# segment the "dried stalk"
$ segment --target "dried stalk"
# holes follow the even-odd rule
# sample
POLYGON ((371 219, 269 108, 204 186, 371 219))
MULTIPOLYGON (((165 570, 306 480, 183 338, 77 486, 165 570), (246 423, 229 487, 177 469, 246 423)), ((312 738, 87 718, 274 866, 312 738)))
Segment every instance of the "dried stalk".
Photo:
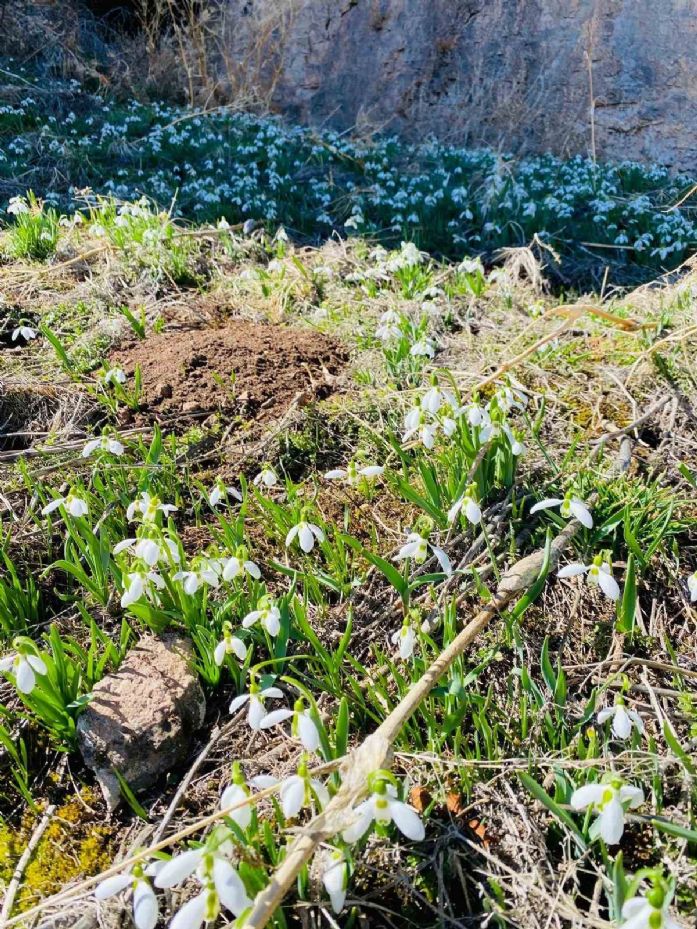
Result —
MULTIPOLYGON (((263 929, 280 904, 301 870, 309 861, 319 844, 337 835, 351 822, 353 805, 367 792, 369 776, 376 770, 390 766, 392 759, 392 746, 403 727, 438 681, 496 615, 536 581, 544 565, 545 551, 538 550, 515 564, 504 574, 493 598, 461 631, 414 685, 373 734, 349 754, 341 766, 342 786, 323 812, 313 818, 292 843, 286 856, 266 887, 257 896, 252 910, 245 923, 245 929, 263 929)), ((573 519, 551 544, 550 566, 556 565, 560 555, 580 529, 580 523, 573 519)), ((232 929, 230 923, 223 929, 232 929)))

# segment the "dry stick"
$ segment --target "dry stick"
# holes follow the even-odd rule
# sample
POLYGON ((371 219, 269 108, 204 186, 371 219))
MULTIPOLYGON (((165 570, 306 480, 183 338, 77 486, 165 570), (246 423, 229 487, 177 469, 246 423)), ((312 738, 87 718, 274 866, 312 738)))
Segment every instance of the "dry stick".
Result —
POLYGON ((55 805, 51 804, 47 809, 20 858, 18 862, 7 890, 0 916, 0 926, 9 917, 13 907, 14 901, 26 868, 38 844, 51 821, 56 809, 55 805))
MULTIPOLYGON (((493 618, 519 594, 528 589, 538 578, 545 562, 545 550, 538 550, 515 564, 504 575, 493 598, 461 631, 414 685, 373 734, 349 754, 341 766, 342 786, 321 814, 313 818, 291 845, 286 856, 266 887, 257 895, 252 910, 245 923, 244 929, 263 929, 280 904, 300 872, 321 842, 329 840, 349 824, 351 807, 367 792, 369 775, 391 764, 392 746, 403 727, 439 680, 493 618)), ((580 523, 573 519, 553 541, 550 548, 550 567, 557 564, 560 555, 580 529, 580 523)), ((231 929, 230 923, 223 929, 231 929)))

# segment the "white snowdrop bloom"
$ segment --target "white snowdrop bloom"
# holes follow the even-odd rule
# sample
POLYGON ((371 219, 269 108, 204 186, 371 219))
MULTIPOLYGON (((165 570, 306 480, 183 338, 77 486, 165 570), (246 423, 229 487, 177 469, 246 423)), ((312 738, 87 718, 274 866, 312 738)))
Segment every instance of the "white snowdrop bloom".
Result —
POLYGON ((155 521, 157 514, 161 512, 165 517, 178 509, 176 505, 162 503, 157 496, 152 496, 149 492, 143 491, 138 498, 130 503, 127 509, 126 514, 128 520, 132 522, 139 513, 143 522, 151 522, 155 521))
POLYGON ((22 324, 15 328, 12 332, 11 339, 14 341, 21 337, 26 341, 34 340, 38 334, 36 330, 29 326, 22 324))
POLYGON ((468 422, 472 426, 479 426, 484 424, 488 415, 483 407, 475 401, 472 401, 463 408, 463 412, 466 414, 468 422))
POLYGON ((608 707, 598 712, 597 717, 598 724, 603 724, 609 719, 613 720, 611 727, 614 735, 619 739, 625 740, 631 736, 633 727, 642 735, 644 731, 644 724, 639 714, 635 710, 627 709, 623 697, 618 697, 612 707, 608 707))
POLYGON ((177 913, 169 925, 170 929, 198 929, 205 922, 212 922, 218 917, 221 904, 238 918, 251 904, 243 882, 224 853, 204 848, 184 852, 167 862, 155 877, 155 886, 163 888, 170 888, 182 882, 195 873, 198 881, 205 887, 199 895, 189 900, 177 913))
POLYGON ((106 384, 124 384, 127 379, 125 372, 119 368, 113 368, 106 371, 103 377, 103 382, 106 384))
POLYGON ((425 835, 424 825, 415 809, 407 804, 398 800, 396 788, 392 784, 379 781, 379 789, 372 793, 370 797, 353 809, 355 821, 341 833, 344 841, 350 844, 357 842, 369 829, 373 821, 384 824, 394 823, 407 838, 413 841, 422 841, 425 835))
POLYGON ((364 223, 364 217, 359 213, 351 215, 344 223, 344 227, 347 229, 356 229, 364 223))
POLYGON ((228 221, 227 221, 225 217, 221 217, 217 224, 217 229, 223 231, 230 230, 230 225, 228 221))
POLYGON ((239 546, 235 554, 224 562, 222 572, 222 576, 225 581, 231 581, 246 574, 256 580, 261 579, 261 571, 257 564, 249 559, 247 550, 245 546, 239 546))
POLYGON ((145 875, 155 874, 162 863, 157 861, 144 870, 141 864, 135 864, 133 868, 105 879, 96 886, 94 893, 95 898, 100 901, 107 899, 130 887, 133 892, 133 921, 136 929, 154 929, 159 916, 159 910, 157 898, 151 885, 145 875))
POLYGON ((620 595, 620 589, 612 574, 611 563, 601 555, 597 555, 592 564, 572 563, 559 570, 557 576, 563 578, 587 574, 587 582, 592 586, 598 586, 609 599, 616 601, 620 595))
POLYGON ((632 897, 624 902, 621 913, 623 921, 621 925, 622 929, 683 929, 683 927, 670 916, 669 909, 672 895, 666 893, 662 887, 655 886, 644 896, 632 897))
POLYGON ((688 577, 687 582, 688 589, 690 594, 690 598, 691 602, 697 601, 697 570, 693 574, 688 577))
POLYGON ((278 482, 278 478, 274 470, 270 466, 266 466, 253 478, 253 483, 256 487, 262 485, 269 488, 276 486, 278 482))
POLYGON ((409 411, 406 416, 404 422, 405 430, 402 437, 403 442, 409 441, 412 437, 418 433, 421 442, 426 449, 430 450, 434 447, 437 430, 437 423, 428 421, 425 413, 420 406, 416 406, 409 411))
POLYGON ((625 784, 619 779, 615 778, 608 782, 596 784, 588 784, 574 791, 569 802, 574 810, 581 811, 590 807, 596 818, 590 829, 590 835, 593 840, 599 836, 609 845, 618 844, 624 831, 625 813, 626 809, 636 809, 644 803, 644 795, 641 788, 625 784))
POLYGON ((86 458, 92 456, 97 450, 118 456, 124 455, 125 450, 125 446, 118 440, 110 436, 105 435, 98 438, 93 439, 87 442, 82 451, 82 457, 86 458))
MULTIPOLYGON (((244 777, 240 763, 236 761, 232 766, 232 782, 223 792, 220 799, 220 809, 225 810, 244 802, 252 795, 244 777)), ((252 822, 252 805, 248 803, 238 809, 230 810, 226 815, 236 823, 241 829, 246 830, 252 822)))
POLYGON ((561 516, 567 519, 573 517, 579 520, 584 527, 588 528, 592 528, 593 524, 593 519, 589 509, 585 502, 574 496, 569 492, 563 498, 547 498, 537 503, 531 508, 530 513, 533 514, 539 511, 546 509, 559 507, 561 516))
POLYGON ((429 548, 437 559, 444 573, 449 576, 452 572, 452 567, 449 558, 442 548, 433 544, 416 532, 413 532, 408 535, 406 543, 403 545, 395 557, 395 560, 403 560, 407 558, 411 558, 418 564, 422 564, 427 558, 429 548))
POLYGON ((36 684, 36 674, 43 676, 47 673, 47 668, 44 662, 39 656, 28 651, 20 646, 21 650, 0 659, 0 672, 11 672, 14 676, 17 689, 20 693, 28 694, 32 692, 36 684))
POLYGON ((194 595, 201 587, 206 586, 216 588, 220 585, 219 570, 219 562, 215 559, 202 558, 195 569, 193 568, 176 572, 172 577, 173 580, 182 582, 184 591, 189 595, 194 595))
POLYGON ((339 914, 343 908, 346 898, 349 873, 349 866, 343 851, 333 848, 329 856, 329 861, 322 874, 322 881, 331 903, 334 913, 339 914))
POLYGON ((375 480, 383 474, 385 469, 383 466, 375 465, 371 465, 359 468, 354 461, 350 461, 345 469, 337 469, 331 470, 325 473, 324 477, 329 480, 337 480, 342 481, 351 486, 356 486, 360 483, 362 479, 369 481, 375 480))
POLYGON ((457 269, 459 273, 472 274, 477 273, 484 274, 484 269, 481 261, 479 257, 473 259, 469 258, 464 259, 459 265, 457 269))
POLYGON ((258 600, 257 609, 249 612, 242 621, 243 628, 250 628, 258 622, 266 631, 270 636, 275 637, 280 632, 280 626, 281 614, 279 609, 267 595, 258 600))
POLYGON ((315 524, 302 519, 296 525, 291 528, 286 537, 285 542, 285 547, 290 547, 293 541, 296 537, 303 552, 308 553, 312 550, 315 544, 315 540, 320 543, 325 540, 325 533, 315 524))
POLYGON ((400 659, 406 660, 412 657, 417 640, 416 632, 412 624, 407 622, 403 624, 401 628, 391 635, 391 642, 398 647, 398 652, 400 659))
POLYGON ((246 659, 247 653, 247 648, 243 641, 232 634, 232 626, 227 620, 223 625, 223 637, 214 650, 214 658, 216 665, 221 666, 228 654, 234 654, 241 663, 246 659))
POLYGON ((132 572, 125 575, 124 592, 120 600, 122 608, 126 608, 139 600, 145 595, 149 595, 152 587, 161 590, 165 588, 165 582, 157 572, 151 571, 147 572, 132 572))
POLYGON ((209 492, 209 502, 211 507, 215 508, 221 503, 227 501, 228 495, 239 502, 243 499, 241 494, 233 487, 225 485, 219 478, 209 492))
POLYGON ((265 701, 271 699, 282 699, 284 695, 281 689, 273 686, 261 690, 257 684, 252 684, 248 693, 240 694, 231 701, 229 710, 232 715, 243 706, 248 703, 248 713, 247 718, 248 724, 253 731, 261 730, 264 719, 268 715, 265 706, 265 701))
POLYGON ((382 314, 375 332, 376 338, 384 342, 396 341, 400 339, 403 333, 400 324, 404 318, 400 314, 393 310, 388 310, 382 314))
POLYGON ((435 347, 433 341, 427 338, 422 338, 412 345, 410 349, 410 355, 416 357, 427 357, 432 359, 435 355, 435 347))
POLYGON ((501 427, 509 442, 511 453, 516 457, 522 456, 526 450, 524 443, 514 434, 512 429, 508 425, 504 423, 501 427))
POLYGON ((460 513, 464 513, 465 517, 469 523, 476 525, 480 523, 482 518, 481 509, 475 497, 475 488, 471 485, 464 494, 454 502, 448 511, 447 518, 449 524, 453 524, 457 519, 460 513))
POLYGON ((168 560, 177 565, 180 561, 180 554, 178 546, 174 540, 166 538, 161 541, 149 538, 126 538, 113 547, 113 554, 117 555, 124 551, 131 551, 138 558, 145 562, 149 567, 153 567, 161 560, 168 560))
POLYGON ((282 781, 280 786, 279 797, 285 819, 292 819, 296 817, 302 808, 317 806, 322 810, 329 801, 329 793, 326 787, 320 781, 309 776, 306 759, 302 759, 299 765, 297 774, 289 776, 282 781))
POLYGON ((6 208, 7 213, 13 215, 19 215, 30 212, 29 207, 24 197, 19 196, 11 197, 6 208))
POLYGON ((316 725, 312 718, 310 708, 305 708, 303 699, 299 699, 292 710, 287 708, 272 711, 264 719, 261 724, 262 729, 277 725, 291 719, 291 734, 301 742, 307 752, 316 752, 320 744, 320 735, 316 725))
POLYGON ((67 496, 55 498, 42 509, 42 515, 47 515, 63 506, 67 513, 71 516, 77 518, 87 515, 88 511, 88 506, 86 502, 71 491, 67 496))

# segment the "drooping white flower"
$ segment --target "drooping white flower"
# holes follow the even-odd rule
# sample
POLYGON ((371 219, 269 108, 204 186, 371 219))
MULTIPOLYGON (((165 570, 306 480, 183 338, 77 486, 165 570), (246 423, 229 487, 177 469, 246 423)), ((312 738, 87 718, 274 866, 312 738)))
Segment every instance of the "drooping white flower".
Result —
POLYGON ((131 869, 105 879, 96 886, 94 893, 96 899, 101 901, 113 896, 130 887, 133 892, 133 921, 136 929, 154 929, 159 916, 159 910, 157 898, 151 885, 145 876, 155 874, 162 863, 158 861, 153 863, 145 869, 138 863, 131 869))
POLYGON ((124 384, 127 379, 125 372, 119 368, 113 368, 106 371, 103 377, 103 384, 124 384))
POLYGON ((235 554, 225 561, 222 572, 222 576, 225 581, 231 581, 246 574, 256 580, 261 579, 261 572, 257 564, 249 559, 247 550, 245 546, 239 546, 235 554))
POLYGON ((222 479, 218 479, 209 492, 209 502, 211 507, 215 508, 222 502, 227 501, 228 495, 239 502, 243 501, 242 495, 233 487, 225 485, 222 479))
POLYGON ((220 799, 220 810, 230 810, 225 814, 236 823, 241 829, 246 830, 252 822, 252 806, 249 802, 237 809, 228 809, 242 803, 251 796, 251 792, 246 782, 240 763, 235 761, 232 766, 232 772, 231 783, 223 792, 220 799))
POLYGON ((62 506, 70 516, 77 518, 87 515, 88 511, 88 506, 86 502, 71 491, 64 497, 55 498, 41 509, 42 515, 46 515, 56 510, 62 506))
POLYGON ((463 512, 468 522, 474 525, 478 525, 481 521, 482 517, 481 509, 476 499, 476 489, 471 485, 462 496, 455 501, 448 511, 447 518, 449 524, 453 524, 457 519, 460 513, 463 512))
POLYGON ((14 342, 20 337, 26 341, 34 340, 38 334, 36 330, 29 326, 23 324, 16 327, 12 332, 11 338, 14 342))
POLYGON ((443 571, 447 575, 452 574, 452 568, 450 560, 442 548, 430 542, 418 533, 412 532, 407 537, 407 541, 401 548, 395 557, 395 560, 403 560, 407 558, 412 558, 417 564, 421 564, 427 559, 429 548, 437 559, 443 571))
POLYGON ((324 477, 329 480, 337 480, 345 482, 348 486, 357 486, 362 480, 373 481, 383 474, 385 470, 383 466, 373 465, 358 468, 355 462, 350 461, 345 469, 337 469, 331 470, 325 473, 324 477))
POLYGON ((159 561, 164 560, 177 564, 180 562, 181 558, 178 545, 173 539, 165 538, 160 540, 147 537, 137 538, 126 538, 113 547, 113 554, 117 555, 124 551, 131 551, 135 556, 143 561, 150 567, 154 567, 159 561))
POLYGON ((128 520, 132 522, 139 513, 143 522, 154 522, 159 512, 167 516, 178 509, 175 505, 162 503, 158 497, 151 495, 148 491, 143 491, 138 498, 130 503, 127 509, 126 514, 128 520))
POLYGON ((285 547, 290 547, 293 541, 296 537, 303 552, 308 553, 312 550, 315 544, 315 540, 320 543, 325 540, 325 533, 315 524, 302 519, 296 525, 291 528, 286 537, 285 542, 285 547))
POLYGON ((263 485, 268 488, 276 486, 278 482, 278 478, 274 470, 269 465, 265 465, 262 469, 253 479, 253 484, 256 486, 263 485))
POLYGON ((398 631, 392 634, 391 639, 392 643, 397 646, 400 659, 405 660, 409 659, 413 655, 417 639, 416 632, 413 625, 409 622, 405 622, 398 631))
POLYGON ((598 723, 602 725, 609 719, 613 720, 611 727, 614 735, 618 738, 623 740, 627 739, 631 736, 632 728, 636 728, 640 735, 644 733, 644 724, 639 714, 635 710, 627 709, 623 697, 618 697, 615 701, 614 705, 606 708, 598 712, 597 717, 598 723))
POLYGON ((435 355, 436 350, 433 342, 430 338, 423 337, 413 344, 410 350, 410 355, 416 357, 427 357, 432 359, 435 355))
POLYGON ((220 576, 221 567, 218 559, 204 558, 199 559, 196 567, 176 572, 172 577, 173 580, 182 582, 184 591, 189 595, 194 595, 202 586, 218 587, 220 583, 220 576))
POLYGON ((373 821, 384 824, 393 822, 406 837, 413 841, 422 841, 425 835, 424 825, 415 809, 409 805, 397 799, 397 789, 391 784, 380 781, 371 796, 353 809, 355 821, 341 833, 344 841, 350 844, 358 841, 369 829, 373 821))
POLYGON ((395 311, 390 309, 383 313, 380 318, 375 334, 378 339, 384 342, 394 341, 400 339, 402 335, 402 331, 400 324, 403 318, 400 314, 395 311))
POLYGON ((618 777, 604 783, 588 784, 575 790, 569 801, 574 810, 580 811, 590 807, 596 818, 590 829, 590 835, 593 840, 599 836, 609 845, 618 844, 624 831, 625 813, 627 809, 636 809, 644 803, 644 795, 641 788, 624 784, 618 777))
POLYGON ((566 578, 586 574, 588 583, 592 586, 598 586, 608 598, 614 601, 620 597, 620 589, 612 574, 611 562, 601 555, 597 555, 589 566, 582 563, 571 563, 558 571, 557 576, 561 578, 566 578))
POLYGON ((279 796, 283 813, 286 819, 294 819, 303 807, 319 806, 321 810, 329 801, 329 793, 326 787, 319 780, 310 777, 305 757, 303 757, 298 766, 297 773, 286 778, 281 782, 279 796))
POLYGON ((241 663, 245 661, 247 654, 247 648, 243 641, 232 634, 232 628, 229 622, 225 621, 223 625, 223 637, 214 650, 214 660, 217 666, 222 666, 227 654, 234 654, 241 663))
POLYGON ((457 409, 457 401, 455 395, 449 390, 441 388, 435 382, 426 391, 422 397, 420 403, 421 409, 435 416, 443 406, 447 406, 453 409, 457 409))
POLYGON ((164 589, 165 583, 162 577, 156 571, 138 571, 125 574, 124 592, 121 598, 121 605, 124 609, 141 599, 145 595, 150 596, 152 587, 158 590, 164 589))
POLYGON ((585 502, 569 493, 567 493, 564 498, 547 498, 535 504, 530 511, 531 515, 542 510, 552 508, 559 507, 561 516, 567 519, 573 517, 579 520, 584 527, 588 528, 592 528, 593 524, 593 519, 589 509, 585 502))
POLYGON ((81 456, 86 458, 92 456, 97 450, 118 456, 124 455, 125 447, 119 440, 107 435, 102 436, 88 441, 84 447, 81 456))
POLYGON ((418 433, 421 443, 426 449, 430 450, 434 447, 438 426, 437 422, 429 421, 429 414, 418 405, 409 410, 404 419, 404 430, 402 438, 402 442, 407 442, 418 433))
POLYGON ((660 886, 655 886, 644 896, 632 897, 624 902, 621 913, 622 917, 622 929, 683 929, 683 927, 670 916, 669 910, 672 894, 668 893, 660 886))
POLYGON ((248 713, 247 718, 248 724, 252 730, 256 731, 262 729, 262 724, 268 714, 265 707, 265 701, 269 699, 282 699, 284 695, 282 689, 271 686, 262 690, 257 684, 251 684, 249 692, 238 695, 231 702, 229 710, 232 715, 248 702, 248 713))
POLYGON ((526 450, 524 443, 514 434, 512 429, 505 423, 500 427, 508 439, 512 455, 516 457, 522 456, 526 450))
POLYGON ((264 718, 261 724, 262 729, 277 725, 291 719, 291 732, 294 737, 299 739, 307 752, 316 752, 320 744, 320 735, 316 725, 312 718, 310 708, 305 708, 303 699, 299 699, 292 710, 287 708, 272 711, 264 718))
POLYGON ((268 596, 263 596, 259 601, 257 605, 257 609, 250 612, 246 615, 242 621, 242 627, 249 628, 259 622, 269 635, 273 637, 277 636, 280 631, 280 626, 281 614, 279 609, 268 596))
POLYGON ((322 881, 329 897, 334 913, 339 914, 343 908, 346 897, 349 873, 349 865, 344 852, 334 847, 329 856, 329 862, 322 874, 322 881))
POLYGON ((20 693, 28 694, 32 692, 36 684, 36 674, 44 676, 47 672, 47 667, 41 658, 24 647, 20 640, 16 640, 15 645, 18 649, 15 654, 8 655, 0 659, 0 672, 11 672, 14 676, 17 689, 20 693))
POLYGON ((688 577, 687 582, 688 589, 690 594, 690 598, 691 602, 697 601, 697 570, 693 574, 688 577))
POLYGON ((14 196, 9 199, 6 209, 7 213, 11 215, 19 215, 30 212, 29 206, 25 198, 21 196, 14 196))

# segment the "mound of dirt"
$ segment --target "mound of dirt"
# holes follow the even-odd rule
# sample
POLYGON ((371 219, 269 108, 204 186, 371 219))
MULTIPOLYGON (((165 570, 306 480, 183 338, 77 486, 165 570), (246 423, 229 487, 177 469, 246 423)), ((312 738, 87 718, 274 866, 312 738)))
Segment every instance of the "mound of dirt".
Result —
POLYGON ((334 340, 320 333, 237 320, 220 329, 176 331, 150 336, 142 341, 131 343, 115 352, 110 359, 111 367, 120 367, 130 378, 139 366, 142 380, 141 410, 158 419, 176 415, 182 416, 219 412, 262 421, 277 418, 298 398, 303 402, 328 396, 333 390, 336 377, 348 360, 347 352, 334 340))

